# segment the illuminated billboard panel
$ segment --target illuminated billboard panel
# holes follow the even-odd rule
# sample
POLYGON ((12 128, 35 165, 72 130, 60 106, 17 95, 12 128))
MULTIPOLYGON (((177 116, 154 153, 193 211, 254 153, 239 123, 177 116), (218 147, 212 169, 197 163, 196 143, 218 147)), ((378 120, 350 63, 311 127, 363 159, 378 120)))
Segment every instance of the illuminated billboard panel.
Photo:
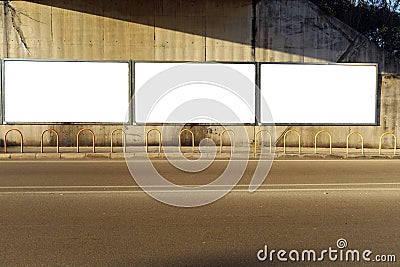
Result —
POLYGON ((129 62, 83 62, 49 61, 9 60, 4 60, 4 101, 5 105, 4 121, 10 123, 63 123, 70 122, 87 123, 91 122, 98 123, 119 123, 128 121, 127 115, 129 100, 129 62))
POLYGON ((135 62, 135 122, 141 123, 255 123, 255 64, 229 64, 207 63, 161 63, 135 62))
POLYGON ((293 124, 376 124, 377 88, 377 65, 368 64, 327 64, 323 65, 311 64, 261 64, 261 122, 266 123, 293 124), (268 115, 270 110, 272 118, 268 115))

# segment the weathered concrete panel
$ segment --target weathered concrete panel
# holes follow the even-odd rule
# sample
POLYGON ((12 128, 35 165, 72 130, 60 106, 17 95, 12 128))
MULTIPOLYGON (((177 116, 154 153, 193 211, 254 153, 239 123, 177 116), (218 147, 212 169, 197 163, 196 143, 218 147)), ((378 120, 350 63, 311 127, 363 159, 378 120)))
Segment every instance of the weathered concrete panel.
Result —
MULTIPOLYGON (((97 0, 81 1, 36 0, 32 1, 0 1, 3 5, 7 2, 10 6, 0 13, 0 57, 69 59, 90 60, 124 60, 213 61, 252 61, 283 62, 374 62, 379 64, 380 78, 379 88, 380 98, 380 126, 372 126, 289 127, 283 126, 277 127, 277 137, 290 128, 299 130, 302 134, 303 145, 313 146, 314 134, 322 128, 332 132, 334 145, 344 147, 346 143, 346 135, 352 131, 359 131, 364 134, 366 147, 377 147, 380 134, 386 131, 399 132, 400 61, 378 47, 353 29, 334 18, 323 13, 317 6, 306 0, 262 0, 254 2, 249 0, 232 0, 228 1, 208 0, 204 1, 198 0, 183 1, 173 0, 97 0)), ((62 132, 62 145, 75 145, 75 134, 80 126, 64 126, 58 125, 54 127, 62 132)), ((27 144, 38 144, 41 131, 48 126, 25 126, 16 126, 22 129, 26 135, 27 144)), ((99 145, 108 145, 112 126, 86 125, 98 134, 99 145)), ((195 126, 197 144, 204 137, 211 137, 218 143, 219 129, 210 134, 206 126, 195 126)), ((254 127, 249 127, 253 134, 249 134, 249 141, 243 136, 242 144, 253 143, 254 139, 254 127)), ((169 136, 165 137, 167 142, 174 143, 176 129, 172 127, 169 136)), ((322 135, 319 140, 320 146, 328 146, 328 139, 322 135)), ((144 142, 143 136, 130 137, 133 143, 144 142)), ((297 139, 289 136, 288 145, 297 146, 297 139)), ((351 146, 359 145, 357 138, 352 138, 351 146)), ((0 132, 4 132, 12 126, 2 125, 0 132)), ((90 142, 90 137, 83 137, 83 142, 90 142)), ((391 145, 390 138, 383 144, 391 145)), ((190 139, 184 139, 185 143, 189 144, 190 139)), ((282 145, 282 139, 278 139, 278 144, 282 145)), ((143 130, 138 127, 138 132, 143 130)))
MULTIPOLYGON (((96 146, 110 146, 111 137, 111 133, 114 129, 123 127, 120 125, 24 125, 0 126, 1 134, 12 128, 17 128, 22 132, 25 146, 40 146, 41 134, 44 130, 51 128, 55 130, 59 133, 60 141, 60 146, 76 146, 76 136, 80 129, 87 128, 91 129, 95 133, 96 141, 96 146)), ((178 126, 129 126, 127 130, 128 134, 126 140, 127 145, 131 146, 144 145, 147 131, 152 128, 156 128, 162 131, 162 146, 179 146, 179 134, 182 128, 178 126)), ((211 138, 218 147, 220 143, 220 134, 225 128, 218 126, 207 127, 201 126, 189 126, 185 129, 189 129, 194 133, 195 139, 195 144, 197 147, 202 139, 207 138, 211 138)), ((245 126, 246 135, 241 136, 239 126, 228 127, 235 132, 234 137, 236 146, 247 146, 251 145, 254 138, 254 126, 245 126)), ((92 146, 92 135, 87 131, 83 131, 80 136, 80 146, 92 146)), ((7 145, 20 145, 20 138, 18 133, 14 131, 7 134, 7 145)), ((44 146, 56 146, 56 135, 51 132, 44 133, 44 146)), ((150 132, 148 141, 150 146, 158 146, 159 142, 159 138, 157 132, 150 132)), ((188 132, 182 133, 182 145, 191 145, 191 136, 188 132)), ((120 147, 122 143, 121 132, 118 132, 113 135, 113 144, 120 147)), ((230 139, 228 133, 222 136, 223 146, 230 146, 230 139)), ((3 138, 0 138, 1 142, 3 142, 3 138)))
POLYGON ((85 60, 91 59, 124 60, 132 59, 139 60, 175 60, 200 61, 209 60, 238 61, 249 61, 253 60, 251 47, 252 5, 251 1, 179 1, 93 1, 49 1, 43 0, 38 4, 25 1, 10 1, 10 10, 17 10, 17 13, 7 12, 7 21, 9 53, 0 55, 4 57, 42 58, 76 59, 85 60), (29 49, 25 49, 16 31, 11 25, 12 18, 17 18, 18 26, 29 49))
POLYGON ((155 60, 160 61, 205 61, 205 39, 204 35, 194 35, 186 33, 195 29, 200 32, 203 28, 204 22, 204 17, 190 17, 184 16, 173 19, 169 16, 156 16, 156 23, 158 24, 169 25, 169 27, 181 27, 187 30, 180 32, 162 28, 155 28, 154 37, 155 35, 155 60), (201 29, 198 29, 199 25, 201 29))
POLYGON ((222 39, 208 38, 206 40, 206 60, 225 61, 253 61, 251 42, 251 28, 252 22, 250 18, 242 17, 238 17, 234 19, 231 17, 209 17, 207 20, 207 32, 214 36, 219 32, 225 32, 225 34, 229 34, 242 41, 239 43, 234 43, 222 39), (232 32, 232 28, 238 29, 232 32))
POLYGON ((286 0, 284 1, 260 1, 257 7, 257 14, 259 34, 256 47, 257 61, 286 62, 374 62, 379 63, 380 71, 384 73, 399 73, 400 65, 399 60, 394 58, 386 52, 382 50, 372 43, 364 36, 335 18, 325 14, 316 6, 310 2, 305 0, 286 0))

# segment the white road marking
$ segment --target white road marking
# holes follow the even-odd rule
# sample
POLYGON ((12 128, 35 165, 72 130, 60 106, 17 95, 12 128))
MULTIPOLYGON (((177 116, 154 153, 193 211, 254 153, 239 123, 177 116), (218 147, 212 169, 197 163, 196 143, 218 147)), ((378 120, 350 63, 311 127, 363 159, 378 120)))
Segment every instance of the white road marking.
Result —
MULTIPOLYGON (((264 184, 256 191, 263 192, 272 192, 309 191, 368 191, 373 190, 396 191, 400 190, 400 183, 393 182, 379 183, 368 182, 366 183, 317 183, 313 184, 309 183, 287 184, 264 184), (357 188, 347 188, 352 186, 357 186, 357 188)), ((51 186, 0 186, 0 190, 10 190, 1 192, 0 194, 19 193, 37 193, 41 194, 64 193, 106 193, 143 192, 139 186, 135 185, 128 186, 112 185, 100 186, 102 185, 76 185, 63 185, 59 186, 53 185, 51 186), (140 190, 133 191, 135 188, 140 190)), ((47 161, 43 160, 19 160, 17 161, 0 161, 0 163, 14 163, 18 164, 25 163, 71 163, 78 164, 107 163, 125 163, 125 160, 87 160, 83 161, 71 160, 51 160, 47 161)), ((382 159, 332 160, 326 159, 322 160, 314 159, 299 159, 297 160, 274 160, 274 162, 323 162, 328 163, 332 162, 351 163, 360 162, 364 163, 377 162, 389 162, 398 163, 400 159, 380 160, 382 159)), ((248 185, 236 185, 233 192, 248 192, 248 185)), ((216 188, 209 191, 221 191, 228 185, 221 185, 212 187, 216 188)), ((155 162, 169 162, 164 159, 156 159, 155 162)), ((162 193, 162 186, 153 187, 162 193)), ((232 160, 224 159, 226 160, 216 160, 216 162, 228 162, 232 160)), ((259 162, 259 160, 250 159, 249 162, 259 162)), ((165 190, 166 193, 173 193, 174 191, 165 190)), ((192 187, 197 185, 182 185, 192 187)), ((175 191, 177 192, 190 192, 188 191, 175 191)), ((146 160, 137 160, 141 162, 146 160)), ((268 160, 261 160, 262 161, 270 161, 268 160)))
MULTIPOLYGON (((119 188, 124 189, 138 189, 142 187, 135 185, 128 186, 108 185, 103 186, 99 185, 87 186, 77 185, 76 186, 72 185, 58 186, 53 185, 51 186, 0 186, 0 190, 3 189, 65 189, 73 188, 76 189, 89 189, 94 188, 94 189, 98 188, 109 189, 119 188)), ((311 187, 326 186, 383 186, 400 186, 400 182, 398 183, 394 182, 390 183, 376 183, 371 182, 367 183, 326 183, 324 184, 320 183, 316 184, 310 183, 286 184, 265 184, 261 186, 261 188, 266 187, 302 187, 307 186, 311 187)), ((189 184, 187 185, 182 185, 182 187, 195 187, 201 185, 189 184)), ((230 187, 234 185, 214 185, 211 187, 230 187)), ((245 185, 240 184, 234 186, 239 187, 248 188, 250 185, 245 185)), ((167 188, 169 186, 150 186, 156 188, 163 188, 163 187, 167 188)))
MULTIPOLYGON (((255 192, 319 192, 334 191, 400 191, 400 183, 336 183, 334 184, 283 184, 263 185, 255 192), (396 187, 381 187, 383 186, 398 186, 396 187), (346 186, 358 186, 352 188, 346 186)), ((82 194, 127 193, 145 193, 139 186, 2 186, 0 188, 0 195, 7 194, 82 194), (114 190, 117 188, 122 190, 114 190), (1 191, 2 190, 9 190, 7 191, 1 191)), ((154 186, 153 191, 160 193, 189 193, 189 190, 171 190, 163 189, 163 186, 154 186)), ((213 186, 213 188, 202 191, 203 192, 221 192, 226 191, 226 186, 222 185, 218 186, 213 186)), ((229 190, 229 192, 248 192, 248 185, 237 185, 233 190, 229 190)))
MULTIPOLYGON (((255 192, 304 192, 321 191, 325 192, 334 191, 355 191, 359 192, 372 191, 400 191, 400 188, 309 188, 311 189, 303 188, 296 189, 260 189, 255 192)), ((0 195, 11 194, 104 194, 133 193, 146 193, 143 191, 17 191, 13 192, 0 192, 0 195)), ((194 193, 189 191, 163 191, 159 190, 158 193, 183 193, 181 194, 194 193)), ((244 189, 238 189, 227 192, 230 193, 241 192, 245 192, 249 193, 249 191, 244 189)), ((215 189, 217 190, 213 190, 201 191, 204 192, 215 192, 226 191, 224 190, 219 190, 215 189)))

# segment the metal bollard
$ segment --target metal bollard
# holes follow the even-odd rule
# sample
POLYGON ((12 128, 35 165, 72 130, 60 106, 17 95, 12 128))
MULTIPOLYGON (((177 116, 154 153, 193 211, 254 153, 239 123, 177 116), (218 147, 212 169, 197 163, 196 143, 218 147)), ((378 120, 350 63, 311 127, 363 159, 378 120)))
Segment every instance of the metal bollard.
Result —
POLYGON ((262 132, 266 132, 269 135, 270 153, 272 152, 272 138, 271 133, 267 130, 260 130, 256 133, 255 137, 254 150, 254 156, 256 155, 257 151, 257 139, 258 135, 262 133, 262 132))
POLYGON ((192 144, 192 152, 194 152, 194 134, 191 130, 187 129, 184 129, 180 131, 179 138, 179 148, 181 153, 182 151, 182 143, 181 136, 182 138, 182 133, 186 131, 189 132, 190 132, 191 136, 192 144))
POLYGON ((319 134, 323 133, 327 133, 329 137, 330 150, 330 154, 332 154, 332 137, 329 131, 323 130, 321 130, 317 132, 314 138, 314 154, 318 153, 317 152, 317 138, 319 134))
POLYGON ((49 132, 53 132, 55 133, 57 138, 56 139, 57 153, 59 153, 59 135, 57 131, 53 129, 49 128, 45 130, 44 130, 41 135, 41 153, 43 153, 44 152, 43 141, 44 143, 43 138, 44 134, 49 131, 49 132))
POLYGON ((4 138, 4 152, 7 153, 7 136, 9 132, 13 131, 17 131, 20 135, 20 153, 23 153, 23 135, 21 131, 15 128, 9 130, 5 133, 4 138))
POLYGON ((111 145, 110 143, 111 149, 111 153, 113 153, 113 136, 115 132, 120 131, 121 131, 122 136, 122 140, 123 152, 126 152, 126 132, 121 128, 118 128, 114 129, 111 133, 111 145))
POLYGON ((284 135, 284 154, 286 154, 286 137, 288 133, 293 132, 298 136, 298 141, 299 145, 298 143, 299 151, 298 153, 300 156, 301 152, 301 137, 300 133, 296 130, 288 130, 284 135))
POLYGON ((361 143, 362 155, 364 155, 364 139, 361 133, 359 132, 352 132, 348 134, 346 144, 346 155, 348 155, 349 151, 349 140, 350 136, 354 134, 359 135, 359 136, 361 139, 361 143))
POLYGON ((162 151, 162 135, 161 131, 155 128, 151 128, 153 129, 148 130, 146 134, 145 140, 146 150, 147 154, 149 152, 148 149, 148 139, 150 132, 154 131, 158 132, 159 136, 159 153, 163 152, 162 151))
POLYGON ((93 153, 95 153, 95 136, 94 132, 90 129, 86 128, 82 128, 84 129, 79 130, 77 134, 77 153, 79 153, 79 137, 81 133, 85 131, 89 131, 92 135, 93 149, 93 153))

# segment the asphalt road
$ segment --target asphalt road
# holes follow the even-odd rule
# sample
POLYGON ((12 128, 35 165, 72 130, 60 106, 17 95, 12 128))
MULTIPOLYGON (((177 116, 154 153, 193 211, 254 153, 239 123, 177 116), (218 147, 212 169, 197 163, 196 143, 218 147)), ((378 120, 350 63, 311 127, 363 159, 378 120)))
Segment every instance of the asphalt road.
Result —
MULTIPOLYGON (((377 266, 376 262, 361 262, 329 261, 327 254, 322 262, 280 262, 275 256, 273 261, 259 262, 256 253, 267 245, 269 250, 315 250, 318 257, 323 249, 338 249, 336 241, 344 237, 349 245, 342 250, 345 254, 348 249, 371 250, 370 260, 379 254, 400 256, 400 161, 395 160, 343 161, 296 161, 275 161, 270 173, 260 190, 251 194, 246 189, 256 162, 251 162, 240 184, 235 190, 216 202, 197 208, 184 208, 172 207, 154 200, 139 189, 131 177, 124 162, 100 161, 64 161, 44 162, 0 161, 0 266, 9 266, 205 266, 247 266, 251 265, 270 266, 377 266)), ((222 172, 227 163, 223 161, 215 163, 202 173, 196 175, 174 170, 166 161, 156 161, 155 166, 171 181, 188 185, 208 183, 222 172)), ((394 264, 381 266, 398 266, 394 264)))

